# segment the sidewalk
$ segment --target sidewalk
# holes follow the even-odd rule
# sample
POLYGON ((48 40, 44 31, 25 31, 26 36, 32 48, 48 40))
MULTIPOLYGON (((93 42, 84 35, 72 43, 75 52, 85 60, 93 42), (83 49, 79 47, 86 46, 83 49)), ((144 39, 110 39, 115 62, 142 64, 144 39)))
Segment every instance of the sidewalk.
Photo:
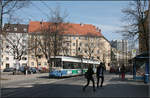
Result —
POLYGON ((16 81, 20 81, 26 79, 31 79, 36 78, 40 76, 48 76, 48 73, 38 73, 36 74, 21 75, 17 75, 5 74, 1 74, 1 76, 2 80, 1 81, 0 79, 1 83, 6 83, 16 81))

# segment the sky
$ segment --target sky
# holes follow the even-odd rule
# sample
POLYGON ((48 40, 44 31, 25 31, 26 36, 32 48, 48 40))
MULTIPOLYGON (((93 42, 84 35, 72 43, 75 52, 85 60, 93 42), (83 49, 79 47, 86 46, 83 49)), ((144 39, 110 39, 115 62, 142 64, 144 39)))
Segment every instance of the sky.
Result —
MULTIPOLYGON (((67 16, 66 21, 73 23, 77 23, 77 24, 81 23, 86 24, 92 24, 100 28, 104 37, 106 37, 109 41, 117 39, 122 39, 121 35, 117 33, 116 32, 121 30, 123 25, 126 24, 121 21, 124 15, 121 11, 124 8, 126 8, 129 2, 130 1, 32 1, 32 3, 28 6, 25 8, 19 10, 13 15, 18 18, 24 23, 29 23, 30 20, 35 21, 46 21, 47 19, 47 15, 50 15, 50 8, 55 10, 56 6, 59 6, 62 12, 66 12, 68 14, 68 18, 67 16)), ((4 20, 5 23, 7 20, 7 15, 4 20)))

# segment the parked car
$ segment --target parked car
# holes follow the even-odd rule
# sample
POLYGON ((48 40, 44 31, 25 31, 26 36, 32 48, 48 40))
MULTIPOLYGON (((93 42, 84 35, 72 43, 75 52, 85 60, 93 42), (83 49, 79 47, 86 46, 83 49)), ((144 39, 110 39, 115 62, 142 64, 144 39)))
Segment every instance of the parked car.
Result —
POLYGON ((22 73, 26 74, 26 70, 27 68, 28 74, 31 74, 32 73, 32 69, 29 67, 22 66, 20 67, 19 67, 18 71, 22 72, 22 73))
POLYGON ((16 69, 14 68, 6 68, 2 71, 5 72, 12 72, 16 69))
POLYGON ((25 70, 26 69, 22 66, 23 67, 19 67, 18 71, 24 72, 25 70))
POLYGON ((45 73, 49 72, 49 69, 45 67, 39 67, 38 70, 40 73, 45 73))
POLYGON ((33 67, 30 67, 29 69, 30 73, 37 73, 38 72, 37 68, 33 67))

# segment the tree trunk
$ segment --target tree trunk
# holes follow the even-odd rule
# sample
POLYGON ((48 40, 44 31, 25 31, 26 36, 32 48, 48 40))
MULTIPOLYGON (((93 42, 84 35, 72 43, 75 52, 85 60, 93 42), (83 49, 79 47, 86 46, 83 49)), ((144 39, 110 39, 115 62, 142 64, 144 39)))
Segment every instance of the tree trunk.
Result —
POLYGON ((53 71, 52 70, 52 64, 50 63, 52 63, 50 59, 47 59, 47 61, 49 68, 49 72, 53 71))

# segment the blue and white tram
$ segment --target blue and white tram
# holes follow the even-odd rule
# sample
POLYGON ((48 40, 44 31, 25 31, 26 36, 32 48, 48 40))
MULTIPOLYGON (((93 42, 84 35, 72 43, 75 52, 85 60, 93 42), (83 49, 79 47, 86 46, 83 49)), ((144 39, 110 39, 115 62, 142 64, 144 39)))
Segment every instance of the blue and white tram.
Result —
POLYGON ((49 77, 58 77, 71 76, 80 75, 84 74, 87 70, 88 66, 86 65, 90 64, 88 65, 93 65, 94 72, 96 72, 96 66, 100 64, 100 61, 97 60, 83 59, 77 57, 63 56, 55 56, 55 58, 53 57, 51 58, 52 62, 52 66, 53 66, 51 71, 49 73, 49 77), (54 61, 56 62, 54 65, 54 61))

